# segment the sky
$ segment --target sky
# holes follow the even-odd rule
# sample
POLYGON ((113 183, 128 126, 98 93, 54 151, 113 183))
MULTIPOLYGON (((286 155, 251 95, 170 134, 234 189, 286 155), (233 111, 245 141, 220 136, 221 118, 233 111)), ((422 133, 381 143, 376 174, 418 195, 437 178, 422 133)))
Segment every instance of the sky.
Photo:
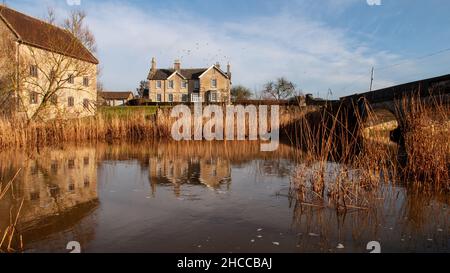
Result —
POLYGON ((45 17, 48 7, 55 8, 58 20, 62 21, 72 9, 84 9, 87 13, 87 24, 96 37, 98 49, 97 56, 101 64, 101 80, 106 90, 117 91, 128 90, 135 91, 140 81, 146 79, 151 63, 151 58, 155 57, 159 68, 172 67, 175 59, 180 59, 184 68, 208 67, 219 61, 224 68, 227 63, 231 63, 234 85, 243 85, 256 92, 262 90, 265 83, 283 76, 296 84, 298 90, 322 97, 333 98, 368 91, 370 84, 371 68, 375 69, 373 88, 377 89, 406 82, 450 73, 450 1, 446 0, 222 0, 167 0, 163 1, 147 0, 5 0, 10 7, 39 18, 45 17))

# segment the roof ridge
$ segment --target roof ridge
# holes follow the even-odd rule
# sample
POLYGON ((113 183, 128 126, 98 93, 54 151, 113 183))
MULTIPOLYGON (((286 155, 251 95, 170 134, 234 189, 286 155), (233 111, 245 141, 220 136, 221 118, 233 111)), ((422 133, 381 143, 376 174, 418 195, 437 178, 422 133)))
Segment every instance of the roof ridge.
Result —
POLYGON ((17 10, 10 8, 2 4, 0 4, 0 13, 5 9, 12 11, 30 19, 37 21, 38 21, 45 24, 63 31, 65 31, 73 35, 73 34, 66 29, 56 25, 47 22, 43 19, 26 14, 17 10))
POLYGON ((68 30, 62 27, 49 23, 42 19, 28 15, 24 13, 8 7, 0 3, 0 15, 3 19, 8 25, 15 34, 25 43, 35 47, 39 47, 60 54, 68 54, 64 52, 59 52, 59 50, 41 44, 37 44, 24 37, 14 24, 11 23, 8 17, 13 16, 21 17, 25 20, 30 20, 32 24, 39 24, 43 27, 49 29, 49 31, 61 32, 66 34, 70 36, 70 39, 74 39, 77 44, 84 49, 89 56, 82 57, 78 56, 68 56, 71 57, 76 58, 93 63, 99 64, 99 60, 97 58, 81 41, 81 40, 68 30), (9 14, 5 14, 5 11, 11 13, 9 14))

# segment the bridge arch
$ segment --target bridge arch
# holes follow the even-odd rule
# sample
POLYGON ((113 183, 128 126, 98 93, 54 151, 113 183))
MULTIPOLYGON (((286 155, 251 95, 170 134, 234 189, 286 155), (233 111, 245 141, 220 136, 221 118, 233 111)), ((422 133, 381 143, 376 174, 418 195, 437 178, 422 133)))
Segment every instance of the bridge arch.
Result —
POLYGON ((370 109, 364 118, 363 125, 363 138, 373 140, 379 142, 388 143, 392 141, 391 136, 392 132, 398 128, 401 123, 401 119, 398 117, 395 105, 389 102, 387 103, 381 103, 370 105, 370 109))

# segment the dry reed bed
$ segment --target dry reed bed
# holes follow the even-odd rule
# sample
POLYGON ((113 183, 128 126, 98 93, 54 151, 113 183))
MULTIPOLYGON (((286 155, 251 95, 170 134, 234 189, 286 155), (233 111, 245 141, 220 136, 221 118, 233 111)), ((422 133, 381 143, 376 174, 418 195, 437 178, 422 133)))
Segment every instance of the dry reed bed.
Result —
POLYGON ((406 155, 407 159, 404 163, 398 155, 398 150, 394 149, 389 145, 363 138, 365 125, 368 120, 377 118, 374 112, 366 105, 367 118, 355 112, 356 126, 349 124, 345 107, 340 106, 331 113, 330 108, 325 108, 318 112, 303 115, 291 126, 293 143, 305 152, 298 159, 298 166, 292 178, 291 196, 299 203, 306 206, 335 208, 339 211, 351 209, 366 210, 375 206, 389 194, 386 186, 406 185, 410 191, 434 194, 450 193, 450 179, 449 175, 450 161, 450 144, 449 131, 450 107, 436 100, 431 104, 426 104, 414 99, 404 99, 397 102, 397 111, 402 114, 405 121, 404 140, 399 150, 406 155))
POLYGON ((149 115, 142 111, 126 115, 113 115, 105 116, 99 113, 97 116, 80 119, 68 120, 56 120, 45 122, 28 123, 18 119, 6 120, 8 119, 0 119, 0 148, 18 148, 39 147, 70 142, 101 141, 147 139, 162 138, 170 136, 170 126, 172 122, 168 115, 163 114, 149 115))

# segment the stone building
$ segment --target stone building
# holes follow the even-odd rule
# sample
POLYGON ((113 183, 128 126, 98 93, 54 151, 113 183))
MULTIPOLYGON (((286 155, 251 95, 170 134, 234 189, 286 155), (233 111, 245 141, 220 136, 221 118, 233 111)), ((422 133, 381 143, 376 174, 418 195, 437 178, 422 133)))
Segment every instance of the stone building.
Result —
POLYGON ((91 52, 72 34, 66 30, 16 11, 0 4, 0 42, 1 46, 0 65, 0 77, 2 84, 2 94, 9 94, 10 106, 14 105, 14 109, 30 118, 39 115, 38 119, 47 119, 57 117, 81 117, 95 114, 97 97, 97 66, 99 62, 91 52))
POLYGON ((131 91, 127 91, 121 92, 117 91, 111 92, 106 91, 102 92, 98 92, 99 97, 98 100, 99 104, 105 106, 112 106, 110 107, 119 106, 125 106, 130 100, 134 99, 134 95, 131 91))
POLYGON ((179 60, 175 61, 173 68, 163 69, 158 69, 156 59, 153 57, 150 71, 148 75, 148 93, 146 98, 154 102, 179 103, 206 102, 204 103, 229 103, 231 98, 230 94, 232 85, 231 78, 231 66, 228 64, 226 73, 222 70, 219 63, 213 65, 208 68, 197 68, 183 69, 179 60))

